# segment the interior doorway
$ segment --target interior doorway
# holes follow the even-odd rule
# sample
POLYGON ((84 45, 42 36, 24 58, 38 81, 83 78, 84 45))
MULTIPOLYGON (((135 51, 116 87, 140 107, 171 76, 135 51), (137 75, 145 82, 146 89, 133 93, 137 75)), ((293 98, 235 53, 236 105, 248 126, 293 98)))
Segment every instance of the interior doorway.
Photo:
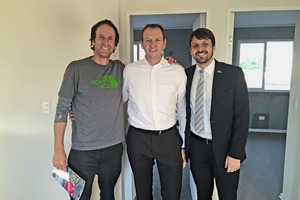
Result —
POLYGON ((296 23, 296 10, 237 10, 228 11, 228 23, 231 27, 227 27, 227 46, 226 61, 242 67, 246 76, 249 91, 250 109, 250 128, 249 137, 247 145, 248 154, 248 158, 242 165, 245 170, 241 170, 240 187, 240 198, 249 199, 279 199, 279 195, 283 189, 283 181, 285 157, 285 150, 287 133, 290 92, 291 74, 293 62, 293 46, 296 23), (272 52, 272 45, 283 45, 288 43, 290 47, 278 47, 272 52), (285 53, 290 52, 284 56, 278 54, 274 57, 271 53, 277 53, 284 49, 285 53), (281 73, 276 72, 276 65, 282 61, 284 62, 280 66, 281 73), (258 65, 260 65, 260 72, 253 76, 251 81, 251 75, 254 71, 258 72, 258 65), (271 80, 281 81, 275 85, 271 80), (253 164, 254 160, 256 165, 261 166, 257 169, 253 164), (245 52, 253 47, 257 48, 247 52, 245 52), (276 156, 276 160, 269 159, 276 156), (283 77, 286 80, 279 80, 283 77), (283 68, 286 72, 282 73, 283 68), (283 73, 287 73, 286 77, 283 73))
MULTIPOLYGON (((169 55, 173 57, 178 60, 179 64, 186 68, 192 65, 193 63, 189 50, 188 38, 192 31, 200 27, 207 27, 209 20, 209 14, 205 11, 191 11, 193 12, 179 13, 174 13, 144 14, 129 14, 130 26, 130 47, 127 49, 130 49, 130 62, 143 58, 143 51, 140 47, 139 43, 140 39, 140 33, 144 26, 149 23, 156 23, 160 24, 164 27, 166 34, 167 42, 167 46, 165 50, 164 55, 169 55)), ((134 192, 132 173, 130 167, 124 169, 125 176, 123 177, 127 180, 123 180, 128 184, 123 184, 123 199, 134 199, 135 195, 135 190, 134 192)), ((183 185, 188 188, 183 188, 188 197, 183 199, 196 199, 196 189, 193 182, 190 177, 191 177, 189 167, 185 168, 184 175, 184 183, 183 185)), ((157 184, 157 171, 153 170, 156 175, 154 179, 155 183, 154 184, 154 195, 159 191, 155 191, 157 184)), ((128 159, 125 155, 125 165, 129 167, 128 159)))
POLYGON ((140 35, 141 31, 146 24, 151 23, 156 23, 160 24, 164 27, 167 40, 167 46, 164 51, 164 55, 173 57, 178 60, 179 64, 186 68, 192 65, 192 59, 189 52, 188 39, 191 31, 199 27, 206 27, 207 23, 207 13, 199 12, 189 13, 177 13, 167 14, 131 15, 130 20, 132 25, 130 34, 131 42, 130 46, 131 50, 131 57, 130 61, 135 61, 144 57, 144 52, 139 45, 140 41, 140 35))

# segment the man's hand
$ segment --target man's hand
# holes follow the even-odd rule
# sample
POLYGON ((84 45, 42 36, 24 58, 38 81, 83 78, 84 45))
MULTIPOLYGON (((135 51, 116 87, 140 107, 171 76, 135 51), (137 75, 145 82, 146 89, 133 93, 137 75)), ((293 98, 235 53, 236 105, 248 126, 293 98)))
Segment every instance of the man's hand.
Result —
POLYGON ((61 170, 66 171, 67 171, 66 166, 66 159, 67 159, 65 151, 63 147, 58 147, 54 149, 54 153, 52 161, 54 167, 61 170))
POLYGON ((227 156, 225 162, 225 168, 227 168, 227 173, 231 173, 236 171, 240 169, 240 160, 238 159, 233 158, 229 156, 227 156))
POLYGON ((184 169, 186 165, 186 160, 185 153, 185 149, 181 149, 182 161, 183 159, 182 166, 183 170, 184 169))
POLYGON ((165 58, 168 62, 170 64, 178 64, 177 60, 170 56, 165 56, 165 58))
POLYGON ((69 113, 69 120, 74 121, 75 119, 75 118, 74 114, 72 110, 70 110, 69 113))

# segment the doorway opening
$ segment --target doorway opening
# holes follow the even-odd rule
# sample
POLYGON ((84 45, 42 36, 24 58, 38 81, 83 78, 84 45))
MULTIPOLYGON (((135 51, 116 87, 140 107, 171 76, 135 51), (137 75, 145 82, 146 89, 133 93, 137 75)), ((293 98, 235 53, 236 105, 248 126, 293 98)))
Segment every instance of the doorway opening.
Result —
MULTIPOLYGON (((192 66, 192 58, 190 54, 188 40, 191 32, 197 28, 207 26, 208 16, 206 12, 200 11, 194 11, 194 12, 162 14, 137 14, 129 15, 130 27, 130 48, 130 62, 137 61, 135 60, 143 59, 144 53, 139 44, 140 40, 141 31, 146 24, 155 23, 162 25, 164 27, 167 40, 167 46, 164 51, 164 55, 171 56, 177 60, 179 64, 186 68, 192 66)), ((186 167, 183 172, 184 176, 182 192, 182 199, 196 199, 196 190, 194 185, 190 184, 191 176, 189 167, 186 167)), ((156 166, 154 166, 154 179, 153 190, 154 199, 160 199, 160 189, 159 178, 156 166)), ((124 198, 134 199, 135 195, 134 187, 130 184, 123 184, 123 193, 125 190, 125 194, 124 198)), ((133 183, 132 174, 130 168, 124 170, 125 171, 126 183, 133 183)))
POLYGON ((296 19, 296 10, 248 11, 231 11, 232 19, 231 42, 228 46, 231 50, 232 55, 231 60, 233 64, 239 66, 243 69, 247 83, 249 92, 250 112, 250 127, 248 140, 246 149, 247 153, 247 160, 242 164, 238 197, 245 199, 278 199, 283 187, 283 178, 285 154, 285 148, 288 118, 290 91, 291 75, 293 59, 293 47, 296 19), (286 54, 277 54, 283 50, 286 54))

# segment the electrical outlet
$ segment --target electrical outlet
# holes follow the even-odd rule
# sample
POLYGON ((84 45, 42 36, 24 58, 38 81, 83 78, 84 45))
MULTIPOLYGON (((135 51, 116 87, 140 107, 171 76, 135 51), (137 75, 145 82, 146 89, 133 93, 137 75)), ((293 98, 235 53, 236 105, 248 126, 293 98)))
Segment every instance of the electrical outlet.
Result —
POLYGON ((50 102, 42 102, 42 112, 45 114, 50 114, 50 102))
POLYGON ((259 120, 262 121, 266 120, 265 119, 265 116, 261 115, 260 117, 259 115, 259 120))

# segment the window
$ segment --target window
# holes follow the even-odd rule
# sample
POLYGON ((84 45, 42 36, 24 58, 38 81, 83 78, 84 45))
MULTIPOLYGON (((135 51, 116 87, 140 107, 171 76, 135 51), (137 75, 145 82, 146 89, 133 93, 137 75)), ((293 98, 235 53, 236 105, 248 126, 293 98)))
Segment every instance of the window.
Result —
POLYGON ((264 41, 251 40, 247 41, 238 41, 239 52, 239 56, 237 56, 237 62, 239 66, 243 69, 249 90, 252 91, 290 91, 290 86, 292 65, 293 49, 293 41, 274 41, 268 40, 264 41))
POLYGON ((145 55, 145 53, 141 46, 140 42, 135 42, 133 46, 134 52, 134 62, 138 60, 143 59, 145 55))

